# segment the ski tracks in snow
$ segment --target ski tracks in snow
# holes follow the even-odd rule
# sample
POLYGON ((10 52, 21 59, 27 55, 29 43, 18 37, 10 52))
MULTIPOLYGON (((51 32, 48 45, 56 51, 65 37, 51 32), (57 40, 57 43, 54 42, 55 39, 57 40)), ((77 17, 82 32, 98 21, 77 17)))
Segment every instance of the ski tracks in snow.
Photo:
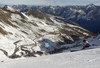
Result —
POLYGON ((52 55, 45 56, 34 58, 29 58, 16 61, 10 61, 5 63, 5 62, 1 64, 0 65, 1 68, 14 68, 12 67, 17 68, 100 68, 100 48, 96 49, 93 49, 81 51, 75 52, 69 52, 63 53, 52 55))

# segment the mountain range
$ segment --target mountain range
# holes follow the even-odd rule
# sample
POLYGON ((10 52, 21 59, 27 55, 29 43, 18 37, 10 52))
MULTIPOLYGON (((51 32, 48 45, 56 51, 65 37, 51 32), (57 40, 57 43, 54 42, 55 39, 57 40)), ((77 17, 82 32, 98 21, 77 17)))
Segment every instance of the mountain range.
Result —
POLYGON ((54 15, 59 16, 72 21, 75 22, 84 28, 92 32, 97 34, 98 33, 100 32, 100 28, 99 30, 100 24, 100 6, 99 6, 92 4, 88 4, 90 5, 83 6, 77 5, 63 6, 34 6, 20 5, 13 5, 12 7, 20 11, 20 12, 24 12, 28 11, 29 8, 37 10, 40 10, 44 12, 45 13, 54 15))
POLYGON ((30 56, 35 56, 35 54, 41 55, 43 50, 44 53, 45 49, 45 45, 44 47, 45 40, 46 40, 50 43, 52 50, 57 48, 61 48, 63 44, 69 44, 74 42, 80 38, 80 37, 89 36, 94 36, 95 34, 83 28, 76 23, 71 21, 58 16, 47 14, 39 10, 29 9, 25 12, 20 12, 17 10, 7 5, 2 8, 0 8, 0 54, 5 55, 10 58, 15 58, 25 56, 23 57, 30 56))

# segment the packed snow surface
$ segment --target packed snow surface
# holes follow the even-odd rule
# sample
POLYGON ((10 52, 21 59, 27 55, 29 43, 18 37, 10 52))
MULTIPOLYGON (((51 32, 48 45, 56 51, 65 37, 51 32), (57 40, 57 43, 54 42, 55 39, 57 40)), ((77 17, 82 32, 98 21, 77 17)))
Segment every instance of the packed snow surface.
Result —
POLYGON ((61 53, 53 55, 43 56, 44 57, 30 58, 17 60, 9 61, 1 62, 0 65, 1 68, 100 68, 100 48, 94 48, 96 49, 85 50, 74 52, 69 52, 61 53))

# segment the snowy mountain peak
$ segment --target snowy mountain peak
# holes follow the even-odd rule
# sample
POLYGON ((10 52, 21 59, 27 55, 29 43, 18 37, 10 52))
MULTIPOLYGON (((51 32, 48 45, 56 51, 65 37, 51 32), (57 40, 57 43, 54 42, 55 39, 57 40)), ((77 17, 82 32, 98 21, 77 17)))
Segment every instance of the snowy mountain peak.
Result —
POLYGON ((15 11, 17 10, 7 5, 5 5, 3 9, 8 10, 13 12, 17 12, 15 11))
POLYGON ((95 8, 95 5, 93 4, 89 4, 88 6, 87 4, 87 9, 90 8, 95 8))
POLYGON ((96 6, 92 3, 87 5, 90 6, 92 6, 90 7, 96 6))

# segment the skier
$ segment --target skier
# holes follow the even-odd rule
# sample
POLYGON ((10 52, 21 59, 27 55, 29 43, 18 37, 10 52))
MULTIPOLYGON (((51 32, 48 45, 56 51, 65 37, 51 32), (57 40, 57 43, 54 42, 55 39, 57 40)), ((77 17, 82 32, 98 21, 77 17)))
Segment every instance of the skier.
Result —
POLYGON ((88 47, 90 47, 90 45, 88 41, 85 40, 87 39, 83 39, 83 48, 81 49, 84 49, 88 47))
POLYGON ((86 41, 86 39, 83 39, 83 43, 87 42, 86 41))

